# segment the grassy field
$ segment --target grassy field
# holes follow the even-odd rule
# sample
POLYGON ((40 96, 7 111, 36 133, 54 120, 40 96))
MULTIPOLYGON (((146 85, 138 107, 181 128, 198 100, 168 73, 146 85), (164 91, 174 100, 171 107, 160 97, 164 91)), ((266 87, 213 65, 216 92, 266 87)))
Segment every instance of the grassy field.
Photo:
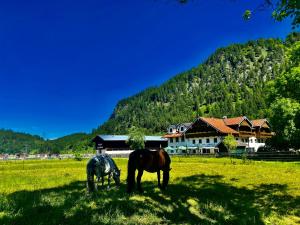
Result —
POLYGON ((300 224, 300 163, 260 162, 253 162, 243 163, 237 159, 233 165, 229 159, 214 159, 194 157, 190 158, 172 157, 170 183, 167 190, 163 192, 156 187, 156 178, 155 174, 144 173, 143 182, 144 194, 135 193, 131 195, 125 194, 125 186, 127 159, 115 159, 121 170, 122 186, 118 189, 114 186, 109 190, 100 190, 96 193, 91 195, 86 193, 85 174, 85 166, 87 161, 60 160, 46 161, 0 161, 0 225, 61 224, 166 224, 279 224, 285 225, 292 224, 300 224))

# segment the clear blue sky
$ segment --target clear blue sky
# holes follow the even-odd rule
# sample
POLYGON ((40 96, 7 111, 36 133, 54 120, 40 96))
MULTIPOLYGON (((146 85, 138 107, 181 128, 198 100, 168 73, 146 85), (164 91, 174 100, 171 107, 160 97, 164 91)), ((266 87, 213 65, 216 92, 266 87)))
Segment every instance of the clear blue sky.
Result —
POLYGON ((291 31, 289 22, 277 23, 273 21, 269 10, 258 12, 251 21, 245 22, 242 18, 243 10, 256 8, 262 1, 224 0, 195 0, 190 4, 182 6, 171 0, 89 0, 82 1, 66 0, 25 1, 20 0, 1 1, 0 14, 0 128, 7 128, 41 135, 47 138, 53 138, 76 132, 89 132, 108 119, 116 103, 121 99, 132 95, 150 86, 159 85, 173 76, 199 64, 218 48, 233 43, 242 43, 252 39, 274 37, 283 38, 291 31))

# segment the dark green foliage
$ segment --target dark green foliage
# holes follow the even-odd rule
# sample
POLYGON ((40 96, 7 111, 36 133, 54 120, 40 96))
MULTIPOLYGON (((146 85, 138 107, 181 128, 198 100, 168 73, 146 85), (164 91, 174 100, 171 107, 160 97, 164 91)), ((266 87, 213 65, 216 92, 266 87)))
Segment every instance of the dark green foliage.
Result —
POLYGON ((43 138, 36 135, 32 135, 13 131, 9 130, 0 130, 0 153, 8 153, 12 154, 19 153, 48 153, 55 154, 53 153, 76 152, 82 152, 92 149, 91 136, 84 133, 78 133, 69 135, 53 140, 44 140, 43 138))
POLYGON ((117 134, 128 133, 128 129, 132 126, 145 128, 147 133, 163 133, 169 124, 193 121, 198 116, 210 116, 221 117, 225 115, 230 116, 235 116, 246 115, 250 118, 261 118, 266 116, 266 96, 265 98, 266 87, 265 82, 271 80, 284 71, 286 66, 285 53, 286 46, 282 41, 275 39, 260 39, 256 41, 251 41, 245 44, 237 44, 224 48, 219 49, 202 64, 197 67, 176 76, 159 87, 150 88, 129 98, 123 100, 119 102, 109 120, 93 132, 96 133, 113 133, 117 134))
POLYGON ((294 39, 294 45, 289 46, 289 51, 288 58, 290 59, 289 63, 288 61, 289 67, 285 72, 280 75, 274 80, 269 82, 268 86, 268 101, 270 105, 270 120, 277 135, 273 138, 271 144, 277 148, 282 149, 287 149, 291 148, 300 149, 300 80, 300 62, 299 58, 300 50, 300 41, 296 42, 294 39))
POLYGON ((16 132, 9 130, 0 129, 0 153, 27 153, 37 151, 40 149, 43 144, 44 140, 40 137, 36 135, 32 135, 19 132, 16 132))
POLYGON ((79 152, 83 152, 89 149, 89 147, 92 147, 91 139, 92 139, 90 136, 84 133, 77 133, 69 135, 53 140, 50 140, 46 142, 50 145, 51 151, 51 152, 55 153, 64 152, 72 152, 74 151, 79 152))
POLYGON ((139 149, 143 149, 145 148, 144 131, 142 128, 137 128, 133 126, 129 130, 129 140, 128 138, 127 143, 130 147, 130 149, 136 150, 139 149))

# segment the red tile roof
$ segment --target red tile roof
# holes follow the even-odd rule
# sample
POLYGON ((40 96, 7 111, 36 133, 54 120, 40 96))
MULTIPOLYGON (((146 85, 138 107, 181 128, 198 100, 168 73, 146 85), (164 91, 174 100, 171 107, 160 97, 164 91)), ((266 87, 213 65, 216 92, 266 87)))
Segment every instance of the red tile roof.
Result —
POLYGON ((240 117, 229 118, 223 119, 225 123, 225 124, 229 126, 230 125, 239 125, 245 118, 244 116, 240 116, 240 117))
POLYGON ((265 119, 255 119, 257 120, 253 120, 251 121, 254 127, 258 127, 261 126, 266 122, 268 121, 265 119))
POLYGON ((219 132, 227 134, 238 134, 238 132, 227 126, 223 120, 223 119, 212 118, 208 118, 200 117, 200 119, 207 123, 219 131, 219 132))

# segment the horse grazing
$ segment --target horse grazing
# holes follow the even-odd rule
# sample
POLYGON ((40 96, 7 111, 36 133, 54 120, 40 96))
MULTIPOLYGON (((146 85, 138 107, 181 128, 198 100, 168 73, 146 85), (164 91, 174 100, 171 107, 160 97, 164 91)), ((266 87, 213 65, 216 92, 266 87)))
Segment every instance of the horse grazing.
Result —
POLYGON ((94 178, 94 174, 95 176, 96 174, 97 182, 99 182, 101 177, 102 184, 102 188, 104 185, 104 176, 108 176, 108 189, 110 185, 110 180, 112 176, 117 186, 121 185, 120 184, 120 171, 115 163, 111 157, 106 154, 100 154, 102 155, 93 156, 95 157, 91 158, 87 164, 87 187, 89 192, 93 191, 97 189, 97 185, 95 188, 94 178))
POLYGON ((170 165, 171 161, 169 156, 167 152, 162 149, 155 151, 150 150, 146 149, 142 149, 140 150, 136 150, 131 153, 130 152, 128 164, 127 187, 127 192, 130 193, 133 191, 135 184, 135 171, 138 170, 138 174, 136 179, 137 183, 137 187, 140 192, 144 192, 141 186, 141 178, 143 174, 144 170, 148 172, 152 173, 156 172, 158 180, 158 187, 163 190, 165 189, 168 184, 169 178, 170 165), (161 169, 163 172, 163 182, 161 186, 160 182, 160 173, 161 169))

